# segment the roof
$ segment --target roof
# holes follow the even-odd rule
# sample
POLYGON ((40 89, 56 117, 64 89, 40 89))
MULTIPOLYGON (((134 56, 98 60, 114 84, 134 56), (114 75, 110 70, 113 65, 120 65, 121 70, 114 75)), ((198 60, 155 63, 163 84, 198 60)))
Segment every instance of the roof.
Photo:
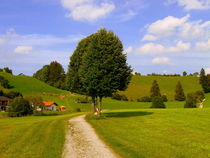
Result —
POLYGON ((41 102, 45 105, 43 106, 49 106, 53 105, 53 104, 57 106, 58 105, 54 102, 51 102, 43 101, 41 102))
POLYGON ((0 100, 3 101, 9 101, 11 99, 4 96, 0 96, 0 100))

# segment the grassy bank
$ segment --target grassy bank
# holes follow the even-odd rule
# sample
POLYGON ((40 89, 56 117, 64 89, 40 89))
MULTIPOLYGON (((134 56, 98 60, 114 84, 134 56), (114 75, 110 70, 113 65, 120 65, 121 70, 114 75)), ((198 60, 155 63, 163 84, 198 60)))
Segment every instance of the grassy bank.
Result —
POLYGON ((3 158, 60 158, 62 154, 63 147, 65 139, 65 129, 67 124, 66 120, 78 114, 67 114, 69 115, 49 116, 35 116, 16 118, 4 118, 0 119, 0 157, 3 158))
POLYGON ((210 120, 210 109, 175 109, 155 110, 151 109, 133 110, 129 110, 113 111, 105 114, 105 119, 96 120, 89 117, 88 120, 93 126, 96 130, 102 139, 109 145, 118 153, 123 157, 142 158, 170 158, 178 158, 182 157, 191 158, 208 158, 210 155, 210 142, 208 138, 210 138, 210 128, 209 124, 210 120))

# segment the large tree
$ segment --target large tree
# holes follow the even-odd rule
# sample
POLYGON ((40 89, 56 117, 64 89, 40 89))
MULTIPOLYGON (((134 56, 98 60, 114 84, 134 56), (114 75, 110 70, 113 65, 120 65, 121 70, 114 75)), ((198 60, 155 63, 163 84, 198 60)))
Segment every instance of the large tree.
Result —
POLYGON ((152 100, 154 97, 160 97, 161 95, 160 91, 159 86, 156 80, 154 80, 152 86, 150 90, 150 96, 152 100))
POLYGON ((207 76, 205 74, 205 70, 202 68, 200 72, 200 83, 202 87, 204 92, 206 93, 210 92, 210 90, 207 76))
MULTIPOLYGON (((81 53, 82 62, 76 74, 79 74, 79 79, 82 83, 82 87, 80 91, 87 95, 92 97, 93 107, 93 112, 101 112, 102 100, 103 97, 111 96, 114 93, 119 90, 125 90, 131 78, 131 71, 132 73, 131 67, 127 65, 126 60, 126 56, 123 52, 123 47, 122 43, 118 37, 114 33, 110 31, 106 31, 105 29, 100 29, 98 32, 87 37, 87 44, 85 52, 81 53), (97 110, 96 103, 99 97, 99 106, 97 110)), ((73 63, 72 58, 70 63, 73 63)), ((72 78, 74 77, 76 76, 72 76, 72 78)))
POLYGON ((180 101, 184 101, 186 99, 183 88, 182 87, 181 83, 182 82, 178 81, 176 86, 175 93, 175 100, 180 101))

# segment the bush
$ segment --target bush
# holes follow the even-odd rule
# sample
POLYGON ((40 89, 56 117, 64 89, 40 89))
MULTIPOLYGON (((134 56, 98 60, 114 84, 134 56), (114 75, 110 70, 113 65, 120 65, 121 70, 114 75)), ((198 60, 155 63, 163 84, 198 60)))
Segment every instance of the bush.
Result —
POLYGON ((116 93, 115 92, 112 96, 112 99, 119 100, 128 101, 128 99, 125 95, 121 94, 123 95, 116 93))
POLYGON ((143 96, 145 97, 142 97, 136 100, 139 102, 151 102, 152 101, 151 97, 147 96, 143 96))
POLYGON ((168 100, 167 96, 165 95, 160 96, 162 97, 163 101, 163 102, 167 102, 168 100))
POLYGON ((197 91, 193 93, 189 93, 187 96, 186 102, 184 106, 184 108, 197 108, 198 106, 198 104, 202 103, 205 98, 204 93, 201 91, 197 91))
POLYGON ((5 94, 5 96, 11 99, 14 99, 16 97, 22 97, 23 95, 19 92, 14 91, 10 91, 10 92, 5 94))
POLYGON ((7 67, 3 68, 3 70, 4 72, 12 74, 12 70, 7 67))
POLYGON ((152 99, 152 104, 151 108, 166 108, 164 103, 162 97, 157 96, 152 99))
POLYGON ((7 88, 7 89, 11 87, 9 84, 9 81, 2 76, 0 76, 0 85, 5 88, 7 88))
POLYGON ((29 102, 30 101, 28 101, 25 99, 21 97, 17 97, 15 98, 14 98, 10 104, 8 111, 8 115, 11 117, 17 117, 29 115, 33 114, 33 109, 29 102))

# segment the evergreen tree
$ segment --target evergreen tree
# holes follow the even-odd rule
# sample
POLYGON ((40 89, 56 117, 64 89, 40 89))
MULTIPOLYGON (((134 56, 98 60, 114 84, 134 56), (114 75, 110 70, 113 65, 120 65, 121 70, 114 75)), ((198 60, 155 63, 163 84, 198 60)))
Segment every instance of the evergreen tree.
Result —
POLYGON ((205 74, 205 70, 202 68, 200 72, 200 83, 202 87, 204 92, 206 93, 210 92, 210 89, 208 85, 209 85, 207 77, 205 74))
POLYGON ((183 88, 182 87, 181 83, 182 82, 178 81, 176 86, 175 93, 175 100, 180 101, 184 101, 186 99, 183 88))
POLYGON ((150 91, 150 96, 152 99, 157 96, 159 96, 160 98, 161 94, 160 91, 159 86, 156 80, 154 80, 150 91))

